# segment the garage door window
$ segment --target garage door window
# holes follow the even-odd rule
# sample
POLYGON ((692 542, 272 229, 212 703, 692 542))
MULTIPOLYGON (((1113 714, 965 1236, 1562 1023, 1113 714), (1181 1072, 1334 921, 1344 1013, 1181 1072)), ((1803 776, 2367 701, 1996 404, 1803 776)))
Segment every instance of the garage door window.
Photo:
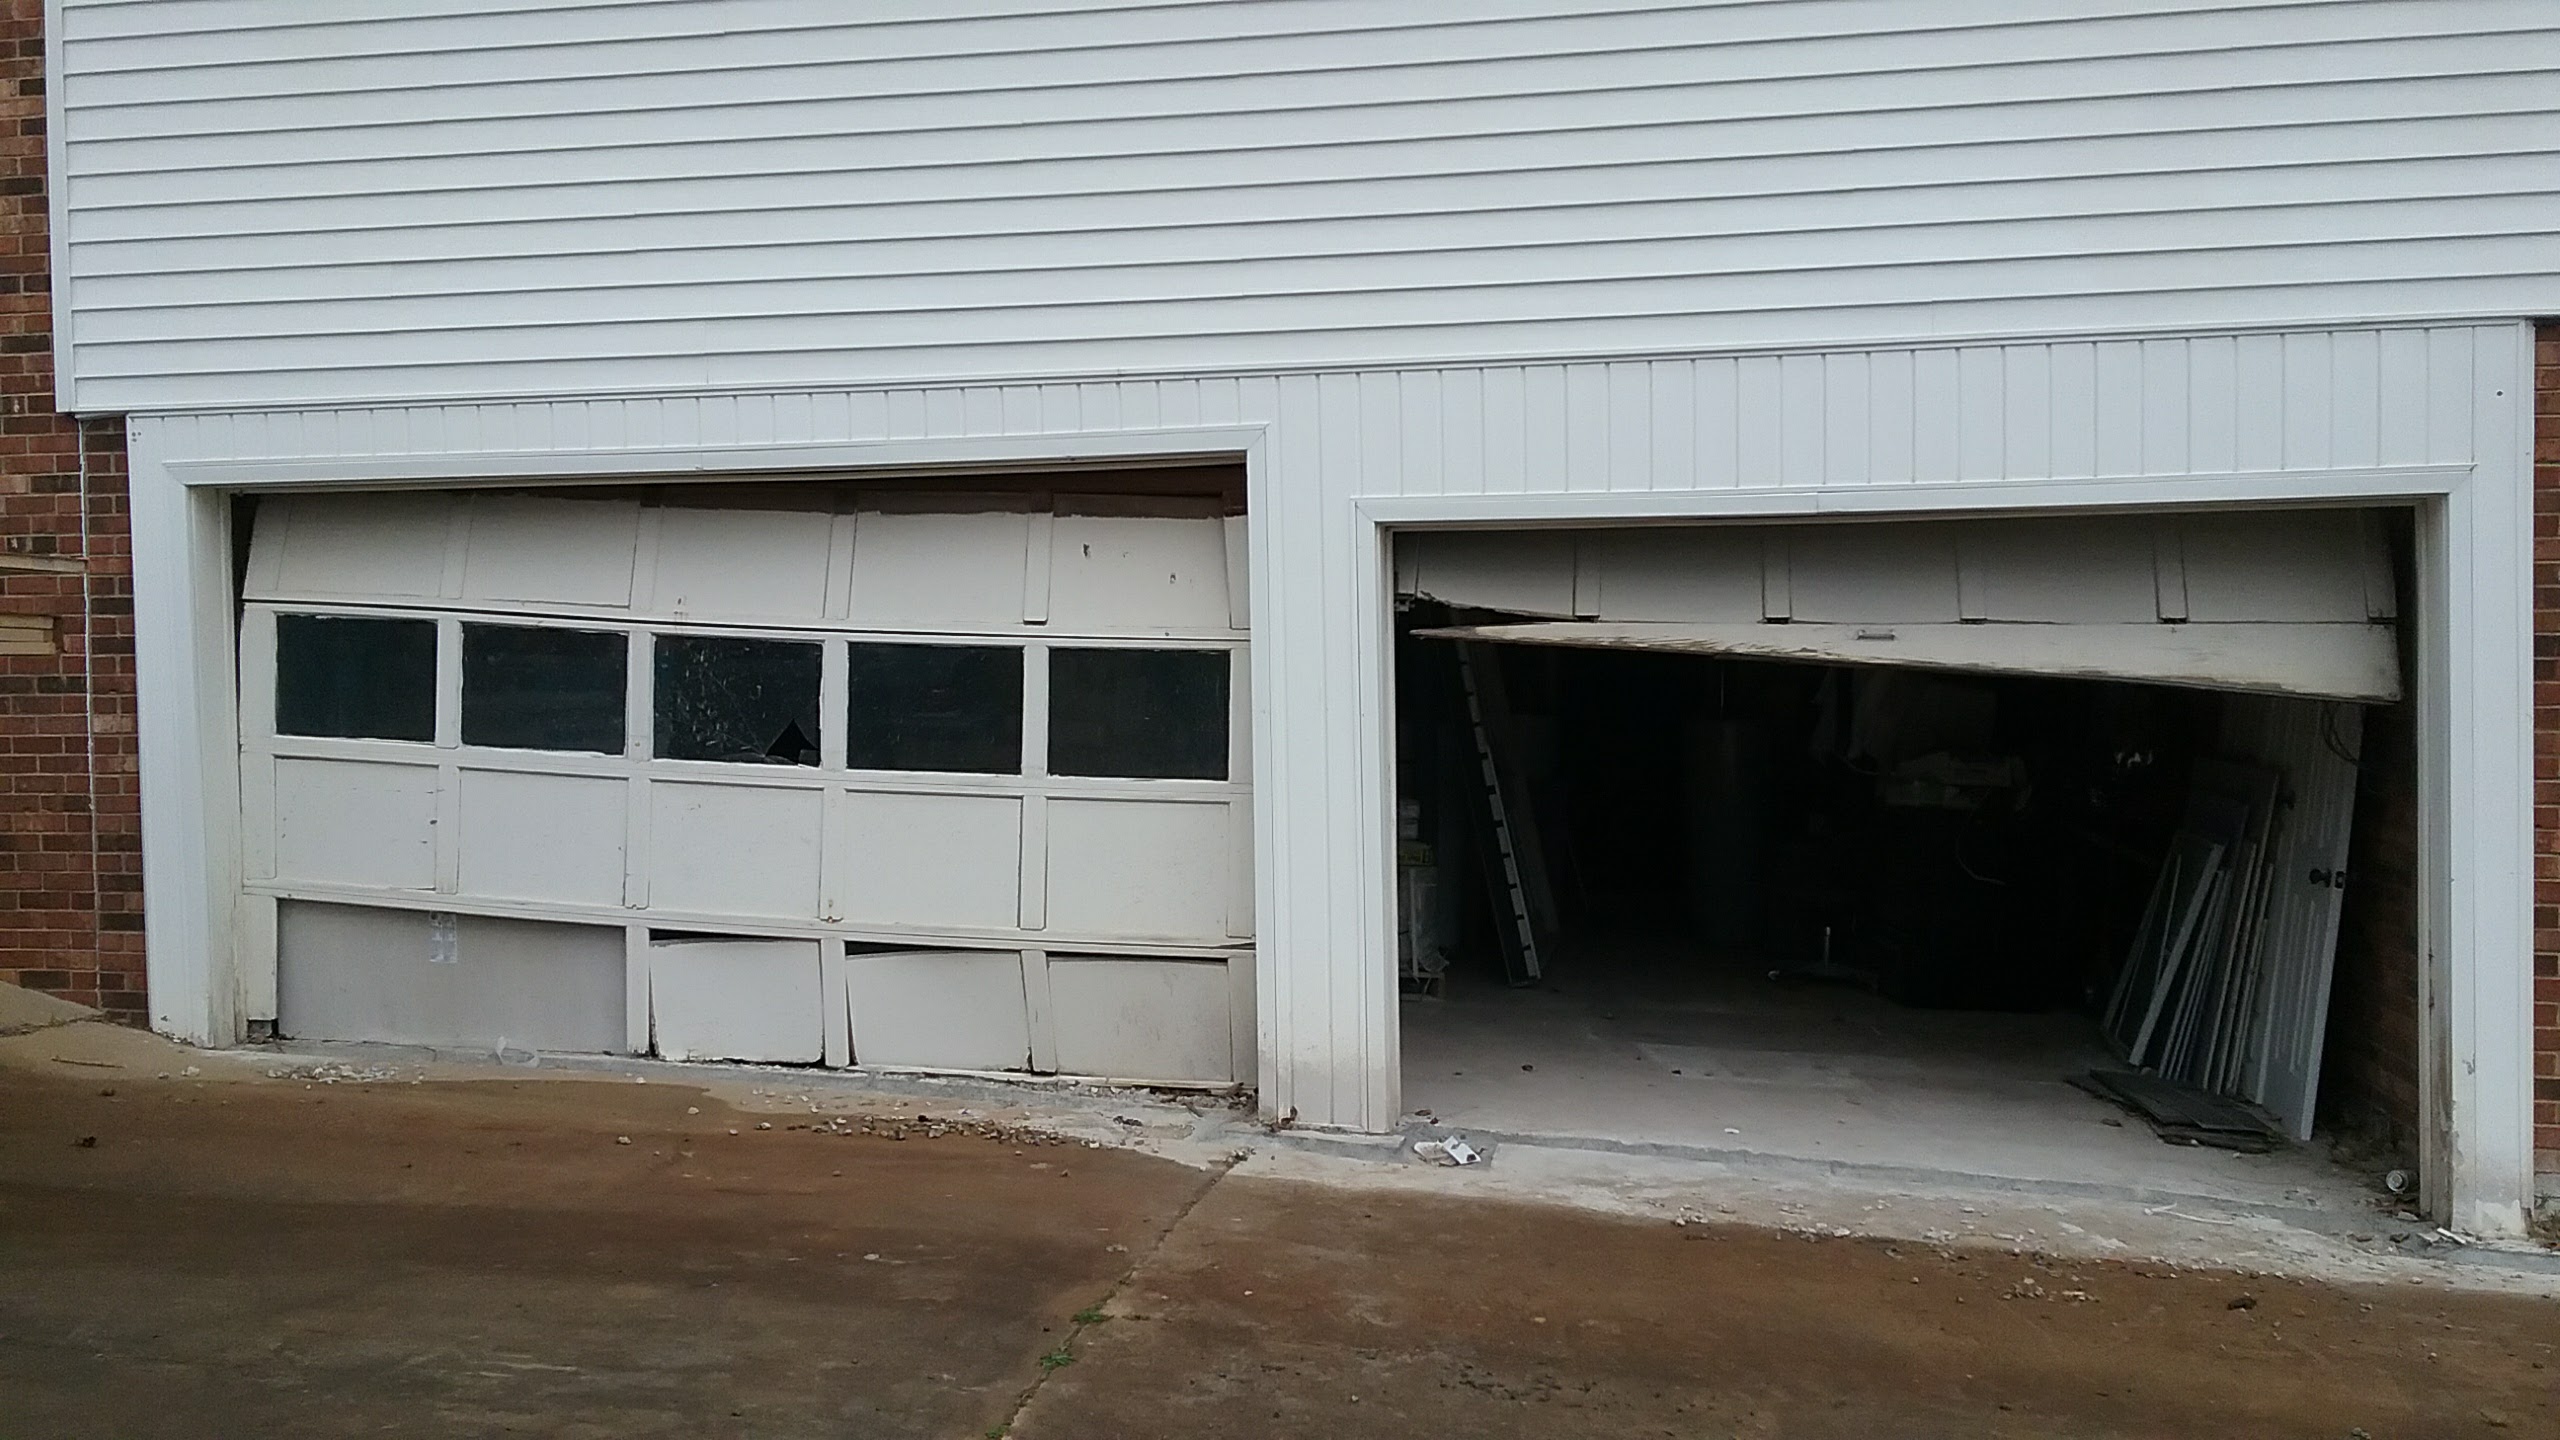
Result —
POLYGON ((853 642, 850 646, 847 763, 851 768, 989 774, 1020 773, 1024 653, 1017 647, 853 642))
POLYGON ((539 750, 618 754, 624 749, 628 643, 623 634, 544 627, 468 624, 462 627, 461 733, 464 744, 539 750))
POLYGON ((804 765, 818 764, 818 703, 821 647, 817 643, 718 637, 661 635, 654 637, 654 752, 659 758, 804 765))
POLYGON ((276 617, 275 730, 286 735, 426 742, 434 739, 436 647, 435 625, 432 621, 281 614, 276 617))
POLYGON ((1228 774, 1229 656, 1221 649, 1058 648, 1050 654, 1049 769, 1061 776, 1225 780, 1228 774))

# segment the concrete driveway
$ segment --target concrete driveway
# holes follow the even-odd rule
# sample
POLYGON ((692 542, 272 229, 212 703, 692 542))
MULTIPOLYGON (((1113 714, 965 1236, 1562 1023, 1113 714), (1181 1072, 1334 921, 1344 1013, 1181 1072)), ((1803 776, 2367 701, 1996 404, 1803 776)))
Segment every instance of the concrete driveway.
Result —
POLYGON ((418 1084, 347 1066, 265 1071, 105 1028, 79 1045, 55 1032, 0 1041, 0 1440, 178 1436, 1014 1437, 1547 1435, 1808 1436, 2508 1436, 2560 1434, 2560 1305, 2412 1286, 2356 1287, 1598 1215, 1566 1208, 1294 1182, 1028 1132, 1004 1116, 886 1101, 850 1115, 734 1107, 691 1085, 551 1074, 418 1084))

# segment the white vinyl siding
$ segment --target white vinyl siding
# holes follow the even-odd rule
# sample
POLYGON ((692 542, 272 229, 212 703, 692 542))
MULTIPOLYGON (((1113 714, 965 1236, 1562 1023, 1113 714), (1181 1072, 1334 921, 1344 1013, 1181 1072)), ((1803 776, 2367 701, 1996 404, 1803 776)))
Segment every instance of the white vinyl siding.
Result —
MULTIPOLYGON (((1703 0, 1574 7, 1494 0, 1408 9, 1347 0, 839 5, 828 0, 372 1, 60 0, 56 240, 65 396, 82 411, 1158 374, 1851 345, 1947 337, 2220 328, 2560 312, 2548 183, 2560 150, 2560 13, 2545 0, 1934 0, 1703 0)), ((2059 425, 2023 452, 2008 429, 1965 436, 1955 454, 1876 455, 1921 470, 2087 466, 2088 431, 2059 425)), ((2090 392, 1967 367, 1929 381, 2061 411, 2090 392)), ((1781 400, 1801 384, 1771 361, 1720 392, 1702 367, 1697 406, 1781 400)), ((2222 416, 2175 435, 2205 452, 2235 431, 2222 416)), ((1827 448, 1811 478, 1854 462, 1827 448)))

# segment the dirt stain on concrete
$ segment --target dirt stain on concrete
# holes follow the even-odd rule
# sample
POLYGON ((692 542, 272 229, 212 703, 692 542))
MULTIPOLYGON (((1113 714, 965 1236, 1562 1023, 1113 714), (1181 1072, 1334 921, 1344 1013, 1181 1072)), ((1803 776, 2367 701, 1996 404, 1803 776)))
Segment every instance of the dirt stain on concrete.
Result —
POLYGON ((787 1117, 740 1114, 687 1087, 546 1080, 455 1085, 197 1084, 97 1070, 74 1079, 0 1070, 0 1436, 56 1437, 443 1435, 960 1435, 1003 1423, 1078 1310, 1105 1294, 1212 1176, 1135 1154, 916 1130, 908 1141, 793 1130, 787 1117))
POLYGON ((555 1077, 416 1084, 267 1078, 214 1056, 194 1078, 138 1052, 18 1054, 0 1043, 0 1437, 423 1436, 1270 1436, 2247 1436, 2494 1437, 2560 1434, 2560 1305, 2414 1285, 2359 1287, 1600 1216, 1563 1208, 1337 1188, 1187 1167, 1130 1151, 931 1121, 895 1140, 806 1116, 735 1111, 691 1085, 555 1077))
POLYGON ((1044 1387, 1017 1433, 1025 1440, 1144 1435, 1507 1436, 2311 1436, 2432 1437, 2560 1434, 2560 1307, 2545 1301, 2404 1287, 2332 1288, 2289 1280, 1623 1219, 1487 1201, 1354 1194, 1233 1175, 1211 1192, 1132 1280, 1114 1318, 1079 1338, 1080 1362, 1044 1387))

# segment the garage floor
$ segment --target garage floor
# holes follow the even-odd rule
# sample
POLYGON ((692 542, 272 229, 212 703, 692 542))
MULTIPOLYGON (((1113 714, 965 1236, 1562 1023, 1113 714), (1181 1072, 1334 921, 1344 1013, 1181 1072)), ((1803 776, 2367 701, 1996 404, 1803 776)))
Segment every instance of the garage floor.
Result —
POLYGON ((1915 1010, 1850 986, 1774 983, 1754 974, 1705 975, 1673 953, 1638 951, 1561 988, 1515 989, 1453 976, 1445 998, 1406 997, 1402 1006, 1404 1108, 1461 1131, 1682 1151, 1747 1155, 2083 1188, 2116 1196, 2198 1197, 2277 1205, 2341 1187, 2339 1170, 2308 1148, 2256 1157, 2162 1143, 2137 1119, 2068 1085, 2065 1077, 2115 1063, 2093 1024, 2077 1016, 1915 1010))

